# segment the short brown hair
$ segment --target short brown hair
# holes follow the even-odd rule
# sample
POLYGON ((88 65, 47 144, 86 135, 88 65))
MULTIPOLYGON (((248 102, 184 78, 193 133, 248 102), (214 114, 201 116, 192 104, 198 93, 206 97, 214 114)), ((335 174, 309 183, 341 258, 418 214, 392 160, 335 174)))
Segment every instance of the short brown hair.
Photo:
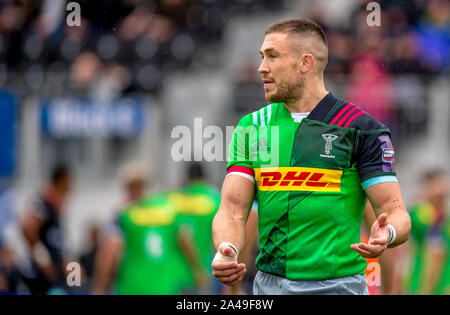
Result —
POLYGON ((328 45, 327 41, 326 36, 322 28, 316 23, 312 21, 305 19, 291 19, 287 20, 284 20, 273 24, 265 31, 265 35, 272 33, 282 33, 303 34, 312 35, 319 38, 326 46, 328 45))
POLYGON ((325 34, 323 30, 319 25, 312 21, 305 19, 291 19, 287 20, 281 21, 272 25, 266 30, 265 35, 273 33, 285 33, 289 35, 303 35, 303 37, 311 37, 317 40, 318 45, 313 44, 309 47, 314 51, 314 58, 318 61, 318 65, 317 69, 319 73, 323 74, 328 62, 328 45, 327 40, 325 34))

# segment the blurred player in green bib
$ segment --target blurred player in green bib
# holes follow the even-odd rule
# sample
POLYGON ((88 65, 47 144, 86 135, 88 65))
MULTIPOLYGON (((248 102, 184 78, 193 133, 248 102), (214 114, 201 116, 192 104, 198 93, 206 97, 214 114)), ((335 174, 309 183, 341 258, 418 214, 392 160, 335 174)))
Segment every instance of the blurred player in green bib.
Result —
POLYGON ((118 224, 123 235, 124 251, 115 286, 116 294, 179 294, 181 289, 180 276, 180 265, 183 258, 177 241, 178 229, 177 214, 176 209, 165 193, 149 197, 126 208, 118 217, 118 224))
POLYGON ((422 200, 417 202, 409 207, 412 223, 410 248, 411 246, 411 275, 407 287, 407 293, 418 294, 450 294, 450 222, 448 198, 449 196, 449 185, 448 180, 442 171, 437 170, 426 173, 423 179, 424 196, 422 196, 422 200))
POLYGON ((186 273, 200 269, 200 261, 193 248, 193 241, 180 228, 180 224, 177 206, 169 192, 151 194, 124 207, 117 215, 114 223, 108 226, 103 244, 96 261, 96 269, 92 293, 97 294, 105 294, 109 292, 117 294, 163 294, 172 295, 181 294, 186 286, 186 273), (188 270, 184 269, 187 260, 188 270))
POLYGON ((213 286, 213 280, 211 276, 211 261, 215 252, 212 237, 212 222, 220 203, 220 191, 205 180, 202 166, 198 163, 191 163, 188 168, 187 184, 182 189, 176 190, 170 193, 170 200, 175 203, 179 217, 178 221, 185 236, 184 240, 191 240, 191 245, 200 262, 198 269, 194 269, 188 260, 184 260, 184 273, 186 282, 184 293, 188 294, 199 293, 210 294, 217 291, 213 286))

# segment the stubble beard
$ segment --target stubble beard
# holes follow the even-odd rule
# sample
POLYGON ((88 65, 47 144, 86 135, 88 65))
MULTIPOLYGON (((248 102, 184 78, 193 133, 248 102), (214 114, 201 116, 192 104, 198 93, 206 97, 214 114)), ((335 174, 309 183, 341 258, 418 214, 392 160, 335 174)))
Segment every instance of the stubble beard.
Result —
POLYGON ((275 103, 283 103, 287 104, 291 102, 296 99, 301 99, 303 94, 304 85, 304 81, 299 77, 289 82, 277 85, 274 92, 265 91, 265 97, 268 102, 275 103))

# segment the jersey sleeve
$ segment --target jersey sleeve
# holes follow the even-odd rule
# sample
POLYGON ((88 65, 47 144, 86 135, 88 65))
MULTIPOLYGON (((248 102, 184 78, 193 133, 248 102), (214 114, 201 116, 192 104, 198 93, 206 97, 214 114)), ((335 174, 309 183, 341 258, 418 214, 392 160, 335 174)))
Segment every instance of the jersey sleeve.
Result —
POLYGON ((234 131, 229 147, 228 153, 227 176, 234 174, 247 178, 254 182, 254 174, 252 161, 254 160, 253 152, 251 152, 251 145, 255 137, 256 127, 251 122, 249 115, 245 115, 240 121, 234 131))
POLYGON ((398 182, 394 168, 395 160, 395 152, 391 140, 390 132, 388 128, 368 115, 364 115, 359 123, 362 128, 358 128, 357 137, 356 165, 362 188, 365 189, 376 184, 390 182, 398 182))
POLYGON ((252 204, 251 211, 255 211, 257 214, 258 210, 258 201, 255 199, 252 204))
POLYGON ((375 133, 360 134, 359 139, 359 153, 358 160, 356 165, 362 186, 364 190, 376 184, 388 182, 397 182, 396 174, 394 169, 395 157, 395 153, 390 138, 390 134, 387 132, 373 132, 375 133))

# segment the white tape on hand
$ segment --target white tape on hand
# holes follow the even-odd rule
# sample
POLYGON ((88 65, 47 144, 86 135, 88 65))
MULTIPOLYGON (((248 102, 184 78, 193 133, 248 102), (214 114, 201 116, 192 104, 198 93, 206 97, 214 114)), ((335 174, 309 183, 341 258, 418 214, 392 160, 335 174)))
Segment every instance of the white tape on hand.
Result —
POLYGON ((235 246, 230 243, 226 242, 222 242, 218 247, 217 253, 216 254, 214 258, 214 260, 217 260, 225 262, 237 262, 238 252, 235 246), (227 246, 231 248, 234 251, 235 255, 231 257, 230 256, 226 256, 221 253, 221 249, 226 246, 227 246))

